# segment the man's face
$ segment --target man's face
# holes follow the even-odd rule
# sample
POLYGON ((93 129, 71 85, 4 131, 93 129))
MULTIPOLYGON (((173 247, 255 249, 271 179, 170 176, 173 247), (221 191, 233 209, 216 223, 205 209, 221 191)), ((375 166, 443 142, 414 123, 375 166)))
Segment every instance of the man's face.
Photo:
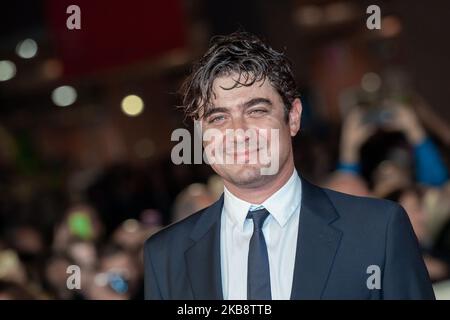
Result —
POLYGON ((285 168, 287 164, 293 166, 291 138, 298 132, 300 126, 301 104, 298 98, 293 103, 287 120, 282 98, 272 86, 268 80, 257 82, 250 86, 241 86, 231 89, 239 77, 235 74, 230 75, 217 78, 213 84, 213 93, 210 107, 201 117, 203 134, 213 131, 222 133, 220 138, 212 139, 203 142, 205 149, 211 150, 211 154, 216 156, 217 151, 222 152, 223 160, 211 164, 213 170, 224 179, 224 183, 242 187, 254 188, 266 183, 277 176, 285 168), (264 173, 263 168, 274 167, 273 162, 278 164, 272 174, 264 173))

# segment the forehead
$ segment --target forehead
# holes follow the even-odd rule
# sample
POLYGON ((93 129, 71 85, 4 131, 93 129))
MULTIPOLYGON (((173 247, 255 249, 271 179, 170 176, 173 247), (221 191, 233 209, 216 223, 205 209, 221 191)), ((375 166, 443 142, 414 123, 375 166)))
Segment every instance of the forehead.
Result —
POLYGON ((211 104, 217 107, 219 103, 221 107, 230 107, 235 104, 246 101, 251 98, 262 97, 272 100, 274 103, 281 99, 274 87, 272 86, 267 78, 263 80, 257 81, 250 85, 244 85, 236 84, 237 81, 247 84, 250 84, 253 79, 249 78, 246 83, 244 75, 239 79, 239 74, 232 74, 230 75, 222 76, 215 79, 212 86, 211 104))

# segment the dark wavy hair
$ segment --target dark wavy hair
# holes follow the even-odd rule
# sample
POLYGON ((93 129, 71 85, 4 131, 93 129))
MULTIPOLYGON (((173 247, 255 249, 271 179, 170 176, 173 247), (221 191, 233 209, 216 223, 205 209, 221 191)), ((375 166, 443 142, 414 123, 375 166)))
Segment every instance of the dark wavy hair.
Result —
POLYGON ((186 116, 192 119, 199 119, 200 115, 207 111, 212 94, 212 87, 214 80, 218 77, 235 73, 239 76, 232 87, 223 89, 232 89, 240 85, 250 86, 257 82, 268 79, 284 101, 286 119, 291 107, 292 102, 299 96, 291 68, 291 64, 285 54, 275 50, 263 42, 254 35, 244 32, 237 32, 229 35, 212 37, 208 50, 198 62, 194 64, 192 72, 184 82, 180 91, 183 97, 183 109, 186 116))

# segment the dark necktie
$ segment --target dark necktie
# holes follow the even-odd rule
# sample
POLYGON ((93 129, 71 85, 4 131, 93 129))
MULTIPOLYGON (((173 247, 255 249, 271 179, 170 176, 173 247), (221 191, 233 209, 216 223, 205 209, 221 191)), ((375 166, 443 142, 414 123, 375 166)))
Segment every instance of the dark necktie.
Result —
POLYGON ((262 227, 266 218, 268 217, 269 213, 265 208, 248 212, 247 218, 253 219, 254 228, 252 236, 250 240, 249 248, 248 261, 247 298, 249 300, 271 300, 271 292, 270 277, 268 253, 264 235, 262 231, 262 227))

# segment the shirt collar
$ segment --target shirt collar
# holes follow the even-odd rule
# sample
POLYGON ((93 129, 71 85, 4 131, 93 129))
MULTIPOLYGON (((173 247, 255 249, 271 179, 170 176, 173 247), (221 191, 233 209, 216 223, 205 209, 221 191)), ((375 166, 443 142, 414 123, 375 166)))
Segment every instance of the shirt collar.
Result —
POLYGON ((261 204, 254 204, 243 200, 237 197, 233 194, 225 187, 224 190, 224 208, 227 215, 235 225, 240 227, 243 231, 245 221, 249 210, 259 206, 266 208, 281 227, 285 225, 294 212, 299 210, 301 199, 301 181, 295 168, 289 180, 284 185, 261 204))

